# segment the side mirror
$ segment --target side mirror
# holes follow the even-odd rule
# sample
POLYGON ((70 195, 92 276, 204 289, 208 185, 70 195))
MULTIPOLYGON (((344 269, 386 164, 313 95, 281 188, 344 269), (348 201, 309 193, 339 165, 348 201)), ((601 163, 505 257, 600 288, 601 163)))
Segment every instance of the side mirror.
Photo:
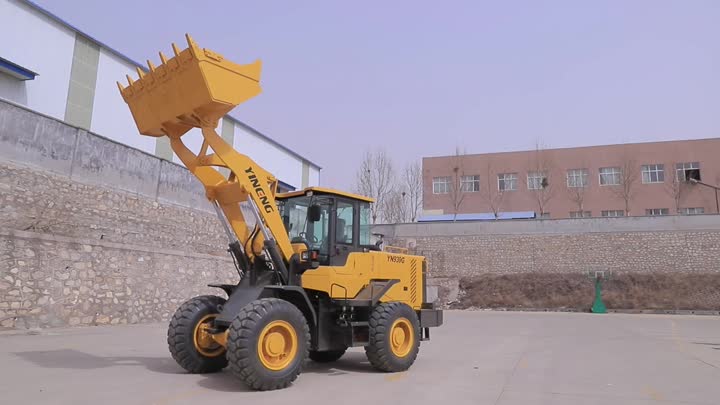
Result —
POLYGON ((321 207, 318 205, 313 204, 309 207, 307 217, 308 215, 308 220, 312 222, 316 222, 320 220, 321 218, 321 207))

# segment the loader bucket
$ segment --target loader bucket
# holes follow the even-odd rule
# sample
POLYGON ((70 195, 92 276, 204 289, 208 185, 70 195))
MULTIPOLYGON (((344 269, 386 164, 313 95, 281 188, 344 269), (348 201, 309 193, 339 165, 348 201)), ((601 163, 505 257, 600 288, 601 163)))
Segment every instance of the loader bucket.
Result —
POLYGON ((190 36, 186 35, 188 48, 181 51, 173 44, 174 57, 168 59, 160 52, 161 64, 156 67, 148 60, 149 71, 145 72, 137 68, 139 79, 134 81, 127 75, 128 86, 124 87, 118 82, 119 91, 128 105, 140 133, 149 136, 164 136, 179 137, 194 127, 217 127, 218 120, 239 104, 259 94, 261 90, 259 84, 261 65, 259 60, 247 65, 239 65, 210 50, 199 47, 190 36))

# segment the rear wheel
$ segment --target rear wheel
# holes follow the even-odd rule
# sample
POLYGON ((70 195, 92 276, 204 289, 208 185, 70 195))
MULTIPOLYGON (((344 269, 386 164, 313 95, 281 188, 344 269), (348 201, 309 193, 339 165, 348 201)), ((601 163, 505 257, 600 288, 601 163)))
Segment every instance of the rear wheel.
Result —
POLYGON ((219 314, 221 306, 226 302, 222 297, 206 295, 193 298, 181 305, 172 317, 167 334, 167 341, 171 355, 180 366, 191 373, 208 373, 220 371, 227 366, 227 360, 225 356, 225 348, 216 342, 207 331, 215 317, 219 314))
POLYGON ((413 364, 418 355, 420 342, 419 323, 416 313, 408 305, 397 302, 380 304, 373 309, 370 318, 370 335, 369 344, 365 348, 367 357, 372 366, 380 371, 392 372, 405 371, 413 364))
POLYGON ((301 374, 303 364, 309 355, 310 338, 309 327, 303 314, 296 306, 284 300, 273 298, 264 298, 252 302, 242 309, 230 326, 227 346, 230 369, 238 378, 251 388, 257 390, 270 390, 286 388, 301 374))
POLYGON ((318 351, 309 351, 309 358, 314 361, 319 363, 323 363, 332 362, 339 360, 345 353, 346 349, 340 350, 318 351))

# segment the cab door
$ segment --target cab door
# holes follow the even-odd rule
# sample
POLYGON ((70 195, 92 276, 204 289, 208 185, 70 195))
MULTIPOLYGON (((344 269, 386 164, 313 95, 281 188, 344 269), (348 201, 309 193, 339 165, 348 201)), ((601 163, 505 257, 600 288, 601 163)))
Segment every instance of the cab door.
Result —
POLYGON ((349 272, 353 266, 352 263, 348 263, 348 257, 351 252, 356 251, 358 246, 355 228, 355 221, 356 217, 355 212, 355 202, 337 199, 334 208, 334 212, 330 234, 332 242, 330 265, 344 268, 349 272))

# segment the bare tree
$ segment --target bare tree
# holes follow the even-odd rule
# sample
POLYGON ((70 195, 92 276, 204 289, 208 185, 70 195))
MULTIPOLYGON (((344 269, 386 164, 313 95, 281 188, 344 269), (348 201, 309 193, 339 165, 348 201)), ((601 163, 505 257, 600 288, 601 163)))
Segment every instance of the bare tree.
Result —
POLYGON ((459 147, 456 147, 455 155, 451 161, 451 167, 452 173, 451 177, 452 183, 449 191, 454 215, 453 220, 457 219, 456 218, 465 196, 464 190, 462 188, 462 178, 465 174, 463 164, 463 158, 465 154, 463 151, 461 154, 459 147))
POLYGON ((505 189, 500 189, 498 180, 498 176, 495 172, 492 164, 488 162, 485 173, 485 186, 480 188, 480 195, 482 199, 487 205, 493 213, 494 217, 497 219, 500 211, 505 193, 505 189))
POLYGON ((418 161, 407 164, 401 176, 398 177, 384 200, 383 204, 380 208, 383 215, 383 220, 389 223, 404 223, 416 221, 422 206, 422 191, 423 183, 421 166, 418 161))
POLYGON ((547 212, 549 202, 554 197, 556 188, 555 182, 553 178, 554 163, 550 152, 540 146, 539 141, 536 145, 535 151, 531 159, 530 166, 533 175, 532 180, 528 182, 528 187, 532 193, 538 209, 541 216, 547 212))
POLYGON ((423 202, 423 187, 422 168, 420 162, 413 162, 406 165, 403 178, 404 185, 406 194, 403 198, 407 197, 407 207, 406 211, 408 216, 405 220, 411 222, 415 222, 422 208, 423 202))
POLYGON ((384 221, 388 223, 403 223, 408 222, 409 213, 408 211, 409 205, 406 199, 407 194, 401 187, 390 192, 385 199, 382 209, 384 221))
MULTIPOLYGON (((574 203, 581 214, 584 210, 585 197, 589 187, 589 174, 581 176, 579 180, 576 176, 572 178, 568 172, 567 185, 567 191, 569 199, 574 203)), ((587 170, 585 169, 571 169, 574 170, 587 170)), ((588 166, 582 165, 583 168, 588 166)))
POLYGON ((585 193, 586 187, 568 187, 568 192, 570 200, 575 204, 579 212, 584 211, 584 207, 585 193))
POLYGON ((630 204, 634 198, 636 189, 635 186, 639 176, 639 171, 637 163, 635 160, 627 155, 623 155, 621 159, 620 172, 620 182, 618 187, 613 188, 613 191, 617 197, 624 201, 624 209, 626 217, 630 212, 630 204))
POLYGON ((665 189, 668 195, 670 195, 673 199, 674 205, 674 209, 676 214, 680 212, 680 208, 682 200, 686 193, 688 185, 684 178, 679 178, 675 165, 673 165, 671 175, 670 181, 665 183, 665 189))
POLYGON ((355 192, 373 198, 376 203, 371 205, 371 217, 373 224, 383 220, 382 211, 387 205, 385 201, 393 189, 394 175, 393 166, 390 158, 384 149, 380 149, 373 152, 369 151, 366 152, 360 168, 356 174, 355 192))

